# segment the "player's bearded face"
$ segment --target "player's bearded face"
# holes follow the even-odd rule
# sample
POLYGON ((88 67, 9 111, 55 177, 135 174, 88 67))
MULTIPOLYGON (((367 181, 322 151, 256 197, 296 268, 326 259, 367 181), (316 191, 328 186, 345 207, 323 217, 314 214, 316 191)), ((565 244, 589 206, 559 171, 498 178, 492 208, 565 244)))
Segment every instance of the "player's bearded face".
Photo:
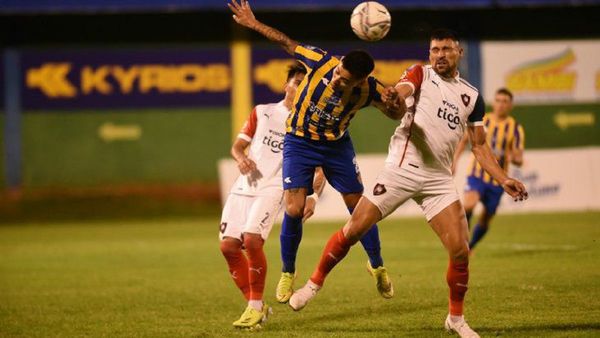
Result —
POLYGON ((463 54, 463 50, 456 41, 449 39, 445 39, 443 40, 431 40, 430 47, 430 53, 429 55, 430 63, 436 73, 444 77, 451 77, 455 76, 458 64, 463 54))

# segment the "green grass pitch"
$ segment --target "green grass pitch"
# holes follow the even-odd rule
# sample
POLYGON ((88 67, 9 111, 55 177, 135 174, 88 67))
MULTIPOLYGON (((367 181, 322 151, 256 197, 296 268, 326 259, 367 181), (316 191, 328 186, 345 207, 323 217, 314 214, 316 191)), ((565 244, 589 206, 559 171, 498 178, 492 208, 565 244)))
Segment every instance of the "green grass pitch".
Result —
MULTIPOLYGON (((288 306, 275 303, 274 290, 279 274, 279 227, 275 227, 266 246, 269 265, 265 300, 273 306, 274 313, 260 333, 236 332, 231 325, 246 307, 241 294, 234 286, 218 248, 218 220, 169 218, 146 221, 107 221, 0 225, 0 337, 225 337, 252 335, 268 337, 444 337, 443 324, 447 308, 447 287, 445 281, 447 258, 440 242, 422 219, 384 221, 380 224, 384 259, 395 284, 396 296, 390 300, 380 298, 365 268, 366 256, 360 246, 354 247, 345 261, 336 268, 317 297, 301 312, 295 313, 288 306)), ((600 330, 600 212, 564 214, 499 216, 472 258, 470 286, 466 303, 466 319, 483 336, 528 337, 599 337, 600 330)), ((305 282, 316 263, 327 237, 343 224, 308 222, 299 254, 297 287, 305 282)))

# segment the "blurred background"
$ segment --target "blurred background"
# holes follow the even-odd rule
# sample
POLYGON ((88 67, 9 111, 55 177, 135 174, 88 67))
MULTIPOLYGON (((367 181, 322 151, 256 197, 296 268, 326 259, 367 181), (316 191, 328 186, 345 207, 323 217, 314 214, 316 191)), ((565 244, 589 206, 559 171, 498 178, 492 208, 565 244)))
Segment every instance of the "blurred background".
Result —
MULTIPOLYGON (((0 0, 0 321, 0 336, 22 337, 131 336, 139 337, 236 336, 229 326, 242 309, 243 299, 230 281, 217 241, 221 203, 238 171, 228 156, 232 141, 254 105, 281 100, 289 56, 263 38, 234 24, 224 0, 0 0)), ((526 183, 531 197, 525 204, 504 200, 491 232, 473 258, 469 322, 485 336, 597 337, 600 333, 599 243, 600 197, 600 0, 381 0, 392 14, 392 29, 384 40, 373 43, 362 42, 350 31, 350 12, 360 1, 336 0, 256 0, 252 2, 257 18, 296 39, 341 54, 354 47, 368 50, 376 59, 375 75, 386 84, 394 84, 409 65, 428 62, 428 35, 433 28, 448 27, 460 33, 466 54, 460 67, 461 76, 480 89, 489 105, 498 87, 508 87, 515 95, 514 116, 526 131, 525 164, 511 173, 526 183)), ((381 303, 364 268, 365 258, 360 249, 351 251, 344 266, 332 275, 326 291, 311 310, 298 314, 279 306, 263 335, 327 337, 341 331, 345 337, 394 336, 430 337, 440 335, 447 289, 443 275, 447 258, 416 205, 408 203, 393 216, 410 218, 383 220, 380 229, 386 263, 401 296, 381 303)), ((349 126, 367 190, 380 169, 396 124, 373 109, 364 109, 349 126)), ((299 282, 308 276, 326 240, 348 216, 336 193, 326 190, 304 235, 299 257, 299 282)), ((275 226, 265 247, 269 263, 266 298, 272 304, 279 266, 279 224, 275 226)), ((456 178, 457 190, 462 191, 468 155, 464 153, 456 178)))
MULTIPOLYGON (((217 161, 227 156, 231 141, 254 104, 277 101, 282 95, 285 68, 291 60, 280 49, 254 33, 235 26, 223 0, 28 1, 5 0, 0 3, 1 54, 0 127, 0 220, 96 217, 122 217, 178 213, 193 215, 218 215, 220 203, 217 161)), ((392 30, 382 42, 363 43, 354 36, 349 25, 349 14, 358 1, 283 1, 261 0, 252 3, 259 19, 296 39, 339 53, 355 47, 368 49, 377 59, 376 75, 386 84, 394 84, 407 66, 427 61, 427 37, 432 28, 449 27, 460 33, 466 52, 460 74, 481 90, 490 103, 495 89, 505 85, 516 93, 514 114, 527 130, 527 150, 589 147, 600 145, 598 118, 600 107, 600 30, 598 1, 526 0, 489 0, 383 1, 392 13, 392 30)), ((359 154, 385 153, 394 125, 378 114, 361 113, 350 129, 359 154)), ((564 159, 556 157, 553 166, 566 166, 564 159)), ((552 181, 549 185, 566 184, 552 181)))

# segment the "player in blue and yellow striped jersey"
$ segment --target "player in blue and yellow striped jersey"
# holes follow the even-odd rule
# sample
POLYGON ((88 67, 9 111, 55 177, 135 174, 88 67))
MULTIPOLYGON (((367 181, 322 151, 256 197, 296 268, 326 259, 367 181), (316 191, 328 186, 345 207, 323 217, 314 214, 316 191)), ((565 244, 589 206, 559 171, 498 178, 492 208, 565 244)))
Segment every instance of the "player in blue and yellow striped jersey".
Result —
MULTIPOLYGON (((302 233, 302 218, 307 196, 312 194, 312 185, 315 168, 321 166, 328 181, 341 195, 351 213, 362 196, 363 188, 351 139, 347 131, 350 122, 359 109, 372 105, 392 119, 400 120, 406 111, 404 100, 399 100, 397 91, 392 87, 385 88, 370 74, 374 68, 374 60, 367 52, 358 50, 351 51, 342 57, 334 56, 321 49, 296 42, 281 32, 256 20, 248 2, 232 0, 229 6, 237 23, 254 30, 282 46, 285 51, 292 55, 306 67, 308 73, 298 87, 291 114, 288 119, 283 154, 283 175, 284 197, 286 206, 280 239, 283 265, 282 276, 277 288, 277 300, 283 303, 288 301, 293 291, 292 284, 295 277, 295 260, 302 233)), ((392 285, 382 260, 378 230, 375 224, 361 241, 369 257, 368 269, 375 277, 378 290, 383 297, 390 298, 393 294, 392 285)))
MULTIPOLYGON (((513 95, 508 89, 502 88, 496 91, 492 112, 485 115, 483 120, 487 136, 487 142, 495 155, 499 165, 507 173, 510 163, 519 166, 523 163, 523 155, 525 140, 524 128, 510 115, 513 107, 513 95)), ((483 237, 489 228, 490 222, 495 214, 503 193, 503 189, 500 183, 493 179, 473 157, 468 169, 467 184, 465 188, 464 205, 468 222, 470 220, 474 207, 481 201, 484 207, 483 212, 474 228, 469 246, 471 251, 483 237)), ((463 139, 459 144, 456 152, 454 164, 464 149, 466 140, 463 139)))

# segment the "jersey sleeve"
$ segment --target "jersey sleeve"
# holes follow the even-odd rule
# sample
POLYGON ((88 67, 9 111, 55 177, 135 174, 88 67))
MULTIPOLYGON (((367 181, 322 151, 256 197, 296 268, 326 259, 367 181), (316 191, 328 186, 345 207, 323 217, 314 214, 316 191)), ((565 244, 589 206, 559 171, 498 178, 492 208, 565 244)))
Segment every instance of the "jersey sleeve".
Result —
POLYGON ((479 94, 478 93, 477 97, 473 110, 469 116, 468 119, 468 125, 471 126, 483 126, 483 118, 485 114, 485 104, 483 99, 481 95, 479 94))
POLYGON ((408 68, 402 75, 400 81, 399 79, 399 84, 406 84, 410 86, 413 90, 413 94, 417 93, 420 89, 423 79, 423 66, 416 64, 408 68))
POLYGON ((525 134, 524 129, 521 125, 517 123, 517 125, 515 128, 514 142, 514 146, 516 149, 523 150, 525 146, 525 134))
POLYGON ((238 138, 240 138, 249 142, 251 141, 254 136, 256 132, 257 126, 257 119, 256 106, 252 111, 250 115, 238 135, 238 138))
POLYGON ((319 48, 311 46, 304 44, 299 44, 294 51, 294 57, 306 67, 310 71, 315 67, 318 62, 320 62, 327 53, 319 48))
POLYGON ((371 105, 375 102, 382 102, 381 95, 382 95, 385 88, 384 87, 377 79, 372 76, 368 78, 369 90, 369 98, 366 103, 365 106, 367 106, 371 105))

